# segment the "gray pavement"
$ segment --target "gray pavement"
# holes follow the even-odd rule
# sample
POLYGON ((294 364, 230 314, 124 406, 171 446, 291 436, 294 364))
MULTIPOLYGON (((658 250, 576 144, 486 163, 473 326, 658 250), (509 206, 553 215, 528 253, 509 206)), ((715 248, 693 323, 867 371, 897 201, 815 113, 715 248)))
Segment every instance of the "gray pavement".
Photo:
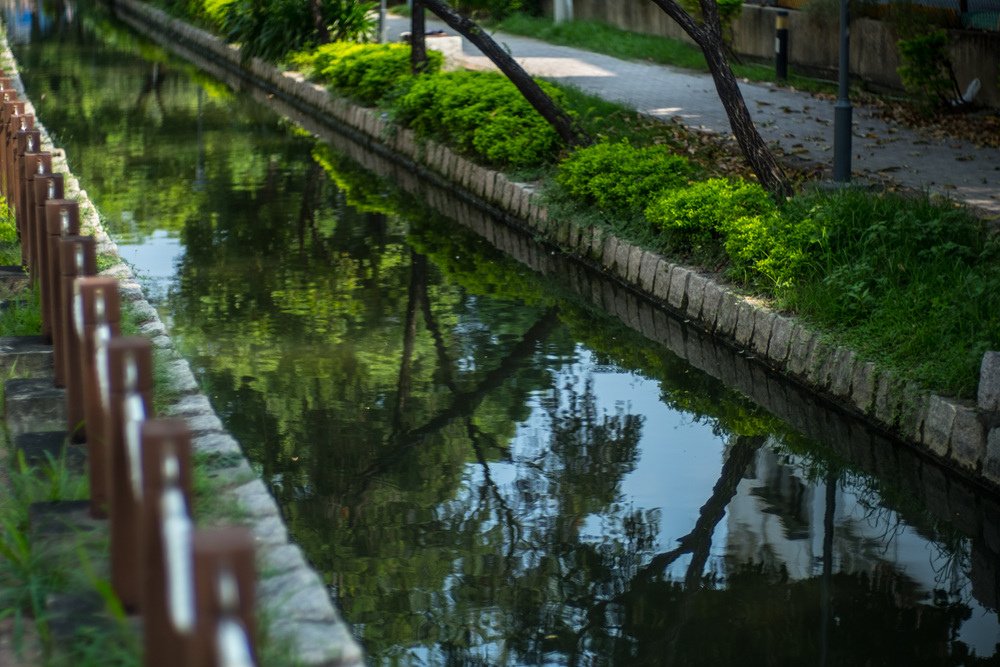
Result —
MULTIPOLYGON (((592 94, 627 105, 658 118, 676 118, 692 128, 730 134, 729 123, 709 75, 671 67, 630 61, 499 32, 492 35, 533 75, 572 85, 592 94)), ((852 170, 858 180, 890 181, 903 186, 944 195, 984 210, 991 217, 1000 216, 1000 150, 980 147, 958 140, 941 138, 878 118, 871 108, 854 107, 852 170)), ((741 88, 748 107, 764 139, 789 154, 830 166, 833 158, 833 102, 804 93, 767 85, 743 82, 741 88)), ((493 65, 469 42, 463 39, 463 64, 475 68, 489 68, 493 65)), ((409 19, 391 16, 387 22, 390 40, 409 29, 409 19)), ((453 34, 446 26, 428 17, 428 29, 443 29, 453 34)))

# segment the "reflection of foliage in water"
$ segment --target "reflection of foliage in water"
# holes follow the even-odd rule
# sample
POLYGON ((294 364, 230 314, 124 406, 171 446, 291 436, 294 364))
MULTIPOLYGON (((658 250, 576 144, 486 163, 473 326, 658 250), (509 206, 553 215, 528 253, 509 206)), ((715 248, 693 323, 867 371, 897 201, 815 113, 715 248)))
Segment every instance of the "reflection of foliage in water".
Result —
MULTIPOLYGON (((136 65, 116 52, 88 57, 74 39, 65 39, 67 74, 34 82, 47 96, 44 118, 61 133, 102 208, 115 224, 131 212, 139 237, 161 228, 180 235, 186 247, 168 307, 176 338, 197 367, 217 408, 270 482, 296 538, 340 594, 347 615, 378 660, 389 662, 415 653, 439 663, 656 663, 668 655, 695 665, 782 655, 793 663, 818 651, 818 581, 787 582, 769 573, 724 573, 709 562, 712 537, 744 468, 767 432, 793 443, 783 426, 730 390, 514 262, 365 173, 249 104, 237 112, 182 78, 170 60, 136 65), (659 545, 660 510, 637 507, 622 495, 622 481, 637 465, 642 418, 626 409, 609 414, 598 408, 591 371, 579 363, 582 340, 603 364, 632 369, 657 382, 665 403, 707 423, 730 444, 723 469, 691 532, 675 544, 659 545), (667 580, 665 563, 689 564, 685 582, 667 580), (719 641, 719 618, 733 619, 733 641, 719 641)), ((907 592, 908 583, 888 569, 875 580, 836 575, 834 604, 848 617, 849 605, 870 607, 839 630, 839 648, 854 644, 881 657, 890 641, 872 645, 898 626, 912 640, 914 663, 942 653, 944 628, 953 627, 961 608, 898 605, 890 593, 907 592)))

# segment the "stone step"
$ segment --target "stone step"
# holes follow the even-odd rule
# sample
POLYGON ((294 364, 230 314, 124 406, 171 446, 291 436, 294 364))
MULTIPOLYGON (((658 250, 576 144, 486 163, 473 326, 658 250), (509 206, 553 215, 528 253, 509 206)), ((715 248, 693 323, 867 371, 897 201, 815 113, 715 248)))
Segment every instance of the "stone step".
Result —
POLYGON ((52 347, 42 336, 12 336, 8 337, 0 337, 0 377, 36 378, 51 377, 53 372, 52 347))
POLYGON ((65 389, 54 387, 51 378, 18 378, 5 381, 4 385, 5 395, 5 415, 10 436, 14 438, 25 433, 44 431, 57 431, 66 427, 65 389))

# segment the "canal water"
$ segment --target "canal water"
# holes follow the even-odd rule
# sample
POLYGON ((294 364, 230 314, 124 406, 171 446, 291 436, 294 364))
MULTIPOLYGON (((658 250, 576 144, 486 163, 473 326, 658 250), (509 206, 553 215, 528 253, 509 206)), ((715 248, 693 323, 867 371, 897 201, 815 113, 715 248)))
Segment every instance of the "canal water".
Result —
MULTIPOLYGON (((737 665, 994 665, 1000 633, 996 610, 996 531, 951 507, 950 523, 919 488, 944 474, 883 439, 876 457, 909 460, 917 481, 875 475, 840 437, 812 439, 581 298, 554 270, 542 276, 495 250, 491 244, 272 112, 128 31, 105 10, 85 3, 8 4, 4 20, 29 96, 142 282, 214 405, 278 500, 294 539, 321 573, 373 664, 383 665, 737 665)), ((953 480, 972 508, 997 507, 953 480)))

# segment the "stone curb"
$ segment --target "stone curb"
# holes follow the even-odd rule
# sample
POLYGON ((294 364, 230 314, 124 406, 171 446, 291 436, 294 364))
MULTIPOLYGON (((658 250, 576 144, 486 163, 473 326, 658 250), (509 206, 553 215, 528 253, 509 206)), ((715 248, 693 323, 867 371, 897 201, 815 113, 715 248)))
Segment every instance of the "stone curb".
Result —
MULTIPOLYGON (((118 262, 100 273, 120 280, 120 296, 135 318, 141 333, 153 341, 159 353, 169 355, 167 383, 181 398, 162 410, 163 415, 185 419, 191 429, 194 455, 220 462, 215 467, 209 462, 210 474, 223 502, 231 502, 243 512, 241 518, 232 522, 249 526, 257 539, 258 598, 257 610, 271 637, 286 644, 300 664, 307 667, 344 667, 364 664, 363 652, 330 600, 329 593, 321 578, 288 540, 288 533, 275 501, 262 481, 254 474, 239 445, 224 429, 208 398, 202 393, 187 361, 177 353, 155 308, 147 301, 131 268, 120 260, 117 246, 103 228, 99 212, 70 171, 64 151, 55 148, 47 131, 36 115, 35 127, 41 132, 43 150, 53 153, 52 171, 64 174, 65 197, 80 202, 81 234, 91 234, 97 239, 99 255, 114 257, 118 262), (286 594, 282 587, 288 580, 296 583, 295 589, 286 594), (287 555, 294 551, 299 557, 286 562, 287 555)), ((35 114, 35 110, 27 98, 8 42, 4 35, 0 40, 0 59, 25 103, 27 113, 35 114)), ((41 405, 33 394, 26 393, 28 404, 41 405)), ((182 29, 185 24, 171 19, 171 29, 182 29)), ((216 50, 227 55, 237 53, 230 49, 216 50)))
MULTIPOLYGON (((229 68, 249 74, 320 115, 328 115, 360 133, 369 146, 379 145, 468 190, 475 198, 514 217, 513 224, 540 235, 566 253, 597 267, 702 329, 732 343, 761 362, 839 403, 843 408, 891 432, 976 479, 1000 487, 1000 451, 986 443, 1000 441, 1000 434, 994 435, 998 415, 956 399, 937 396, 911 383, 905 383, 848 349, 835 346, 803 322, 781 314, 688 267, 680 266, 604 231, 579 229, 573 222, 563 222, 553 231, 543 202, 529 184, 512 182, 503 174, 475 164, 438 143, 417 138, 412 131, 391 125, 379 111, 362 107, 330 93, 295 72, 285 72, 256 58, 243 66, 237 50, 208 33, 177 20, 135 0, 116 0, 116 4, 161 28, 165 28, 198 49, 221 58, 229 68)), ((1000 352, 984 358, 984 366, 996 380, 980 392, 980 406, 1000 407, 1000 352)))

